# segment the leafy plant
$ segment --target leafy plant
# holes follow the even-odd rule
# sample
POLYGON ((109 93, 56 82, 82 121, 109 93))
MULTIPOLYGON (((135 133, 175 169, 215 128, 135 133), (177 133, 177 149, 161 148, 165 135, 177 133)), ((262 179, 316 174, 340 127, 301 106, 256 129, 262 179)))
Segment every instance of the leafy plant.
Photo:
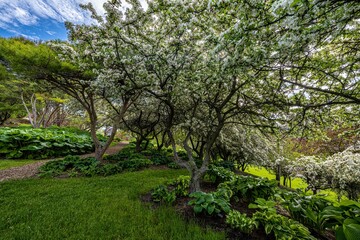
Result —
POLYGON ((53 127, 44 129, 22 128, 6 128, 0 128, 0 158, 16 159, 16 158, 39 159, 64 156, 74 154, 81 154, 91 152, 94 150, 90 133, 70 128, 63 128, 53 127))
POLYGON ((291 239, 297 240, 304 239, 315 240, 316 238, 312 237, 310 231, 305 226, 298 222, 281 215, 277 214, 275 207, 276 203, 273 201, 267 201, 264 199, 258 198, 255 202, 258 204, 250 204, 248 208, 256 208, 262 210, 257 212, 252 216, 253 220, 259 222, 264 228, 266 234, 274 233, 276 239, 286 240, 291 239))
POLYGON ((44 165, 39 168, 39 172, 40 172, 39 176, 57 176, 69 172, 71 176, 75 176, 75 172, 76 172, 83 175, 88 176, 96 175, 96 170, 99 166, 99 162, 94 158, 88 158, 82 159, 78 156, 68 156, 61 160, 57 160, 48 162, 44 165))
POLYGON ((235 178, 228 182, 224 182, 234 191, 234 195, 238 195, 240 197, 244 197, 248 199, 249 200, 253 200, 257 198, 263 198, 268 199, 274 196, 274 195, 277 191, 277 184, 275 180, 269 180, 265 178, 258 178, 249 176, 245 176, 237 175, 235 178))
POLYGON ((167 204, 171 204, 172 203, 176 200, 176 196, 175 191, 169 191, 166 185, 160 185, 154 189, 151 194, 153 201, 158 202, 162 202, 167 204))
POLYGON ((300 222, 305 225, 310 227, 320 232, 328 228, 335 226, 338 221, 339 217, 342 211, 331 206, 333 204, 325 199, 317 196, 311 195, 306 195, 302 193, 298 192, 290 192, 286 191, 281 194, 282 198, 281 203, 287 209, 290 214, 292 218, 300 222))
POLYGON ((258 222, 251 218, 247 217, 247 215, 245 214, 240 213, 240 212, 235 210, 231 210, 226 216, 226 222, 231 228, 240 230, 240 231, 248 234, 252 232, 254 229, 258 228, 259 224, 258 222))
POLYGON ((177 197, 178 196, 188 196, 189 192, 190 178, 189 176, 179 176, 178 178, 170 182, 169 183, 170 186, 174 187, 174 191, 177 197))
POLYGON ((336 238, 342 240, 357 240, 360 235, 360 203, 350 200, 346 200, 348 201, 343 201, 339 206, 335 207, 334 207, 337 211, 338 214, 340 209, 341 213, 332 217, 339 221, 341 223, 336 229, 336 238))
POLYGON ((168 167, 172 169, 180 169, 181 168, 178 164, 174 162, 171 162, 167 164, 168 167))
POLYGON ((223 217, 222 213, 228 213, 230 210, 230 204, 228 199, 222 195, 224 193, 224 189, 223 191, 210 193, 200 192, 196 192, 189 195, 191 197, 195 199, 191 200, 190 200, 188 204, 194 206, 193 208, 195 212, 196 213, 200 213, 204 212, 210 215, 216 214, 221 217, 223 217))
POLYGON ((210 165, 209 168, 206 173, 207 177, 214 182, 218 184, 226 181, 230 181, 234 179, 235 179, 235 173, 223 167, 219 167, 214 165, 210 165))

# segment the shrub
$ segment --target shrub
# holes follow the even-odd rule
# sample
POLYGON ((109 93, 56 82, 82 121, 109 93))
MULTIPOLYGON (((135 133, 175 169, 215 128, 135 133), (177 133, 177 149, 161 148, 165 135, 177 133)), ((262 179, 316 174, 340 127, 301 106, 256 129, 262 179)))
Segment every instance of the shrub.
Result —
POLYGON ((336 239, 343 240, 352 240, 357 239, 360 235, 360 203, 355 201, 347 200, 348 201, 343 201, 340 205, 336 207, 332 207, 332 214, 328 217, 337 221, 338 225, 336 228, 336 239))
POLYGON ((62 174, 66 174, 69 176, 93 176, 98 175, 107 176, 119 173, 125 170, 133 171, 141 169, 147 167, 153 163, 149 159, 132 159, 124 161, 119 162, 114 164, 109 164, 101 165, 99 161, 94 158, 87 158, 83 159, 78 156, 69 156, 61 160, 51 161, 40 167, 40 172, 39 176, 45 177, 46 176, 58 176, 62 174))
POLYGON ((23 128, 6 128, 0 128, 0 158, 17 159, 15 158, 38 159, 65 156, 71 154, 81 154, 91 152, 94 150, 90 133, 69 128, 59 128, 55 127, 43 129, 23 128))
POLYGON ((263 198, 267 199, 273 197, 274 195, 277 191, 277 182, 274 180, 269 180, 265 178, 260 178, 248 176, 241 176, 237 175, 233 180, 223 183, 228 185, 234 192, 234 194, 240 196, 240 197, 244 197, 251 201, 256 199, 259 198, 263 198))
POLYGON ((309 196, 299 192, 284 192, 280 195, 282 196, 281 203, 287 209, 290 214, 292 218, 300 222, 305 225, 314 229, 320 232, 335 225, 336 225, 337 221, 331 218, 339 213, 338 211, 331 206, 332 204, 331 202, 323 198, 317 196, 311 195, 309 196))
POLYGON ((113 175, 119 173, 123 171, 122 167, 117 164, 106 164, 102 166, 97 171, 97 173, 98 175, 107 176, 113 175))
POLYGON ((176 196, 188 196, 189 192, 190 181, 190 177, 188 176, 179 176, 178 178, 174 180, 169 182, 169 186, 172 186, 174 189, 174 193, 175 191, 176 196))
POLYGON ((172 204, 176 199, 176 195, 174 191, 169 191, 166 185, 160 185, 154 189, 151 194, 153 201, 158 202, 160 202, 168 204, 172 204))
POLYGON ((238 211, 234 210, 231 210, 226 216, 226 222, 231 228, 240 230, 242 232, 249 234, 255 229, 258 228, 259 223, 253 219, 248 217, 247 216, 246 214, 242 214, 238 211))
POLYGON ((167 164, 167 168, 168 167, 172 169, 179 169, 182 167, 180 166, 175 162, 171 162, 167 164))
POLYGON ((220 160, 222 161, 218 161, 213 164, 218 167, 222 167, 231 171, 234 171, 235 170, 235 166, 233 161, 228 161, 220 160))
POLYGON ((298 222, 281 215, 277 214, 275 207, 276 203, 272 201, 267 201, 264 199, 258 198, 255 202, 258 204, 250 204, 248 208, 257 208, 261 210, 254 213, 252 219, 260 223, 264 228, 266 234, 274 233, 276 239, 289 240, 287 239, 302 240, 304 239, 313 240, 317 239, 313 237, 310 232, 305 226, 298 222))
POLYGON ((190 200, 188 204, 194 206, 193 208, 196 214, 197 213, 201 213, 203 212, 208 214, 211 215, 215 214, 221 217, 223 217, 223 213, 228 213, 230 210, 229 196, 226 189, 220 189, 222 190, 216 192, 210 193, 200 192, 196 192, 189 195, 191 197, 195 199, 191 200, 190 200))
POLYGON ((212 181, 218 184, 226 181, 230 181, 234 179, 235 179, 235 173, 222 167, 218 167, 214 165, 210 165, 209 168, 206 173, 206 177, 210 179, 212 181))
POLYGON ((59 160, 47 162, 47 163, 39 168, 40 174, 38 175, 43 176, 57 176, 71 171, 73 176, 75 171, 76 172, 87 176, 96 174, 95 170, 96 170, 99 164, 99 162, 94 158, 88 158, 82 159, 78 156, 68 156, 63 159, 64 160, 59 160))
POLYGON ((172 159, 168 157, 166 153, 158 152, 159 151, 154 151, 151 153, 151 157, 150 159, 154 164, 155 165, 164 165, 168 164, 172 162, 172 159))

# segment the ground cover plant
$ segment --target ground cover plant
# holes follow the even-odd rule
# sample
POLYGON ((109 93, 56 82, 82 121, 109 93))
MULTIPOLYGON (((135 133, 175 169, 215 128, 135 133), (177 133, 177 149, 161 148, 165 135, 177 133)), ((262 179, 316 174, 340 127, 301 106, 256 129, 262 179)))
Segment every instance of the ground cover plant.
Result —
POLYGON ((90 135, 86 132, 71 128, 60 128, 56 127, 35 129, 31 128, 12 128, 4 127, 0 129, 0 158, 15 159, 45 159, 47 158, 65 156, 71 154, 82 154, 92 152, 94 149, 90 135))
POLYGON ((106 177, 55 179, 36 179, 16 181, 11 181, 0 183, 0 200, 1 204, 0 217, 0 239, 130 239, 180 239, 214 239, 224 239, 224 234, 220 232, 215 232, 209 229, 204 230, 192 222, 186 222, 177 215, 174 210, 168 207, 162 207, 155 209, 141 202, 140 197, 157 185, 186 173, 182 170, 146 170, 137 172, 132 172, 106 177))
POLYGON ((134 144, 131 143, 115 154, 106 156, 102 162, 93 157, 85 158, 81 158, 78 156, 68 156, 61 160, 51 161, 40 167, 40 176, 45 177, 66 176, 70 177, 83 176, 97 176, 95 175, 107 176, 123 172, 124 171, 136 171, 154 165, 165 165, 171 163, 172 159, 167 151, 159 151, 149 147, 149 149, 140 153, 136 149, 134 144))
POLYGON ((185 212, 192 208, 197 219, 205 219, 209 225, 216 223, 215 227, 224 229, 228 235, 246 239, 336 239, 357 239, 359 232, 360 206, 358 202, 348 200, 336 203, 314 195, 309 195, 300 191, 292 191, 278 188, 275 181, 251 176, 238 175, 222 167, 211 166, 205 179, 212 180, 212 188, 207 183, 206 191, 192 193, 185 198, 177 194, 172 186, 163 185, 152 190, 152 199, 157 200, 161 197, 166 201, 158 201, 172 204, 179 208, 178 204, 187 201, 188 207, 185 212))

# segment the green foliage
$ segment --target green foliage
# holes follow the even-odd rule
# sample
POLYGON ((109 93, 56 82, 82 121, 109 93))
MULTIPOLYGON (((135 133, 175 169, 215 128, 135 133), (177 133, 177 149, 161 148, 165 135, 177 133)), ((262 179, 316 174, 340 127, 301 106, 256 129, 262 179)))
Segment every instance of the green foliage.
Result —
POLYGON ((121 166, 118 164, 104 164, 106 165, 102 165, 100 168, 96 169, 96 174, 99 175, 104 176, 108 176, 116 174, 122 172, 123 170, 122 166, 121 166))
POLYGON ((153 201, 158 202, 169 204, 172 204, 176 199, 176 195, 175 191, 169 191, 166 185, 160 185, 153 189, 153 190, 151 194, 153 201))
POLYGON ((171 162, 167 164, 168 167, 172 169, 179 169, 182 167, 180 166, 175 162, 171 162))
POLYGON ((119 166, 123 169, 125 170, 126 169, 130 171, 140 170, 140 169, 148 167, 153 164, 151 160, 142 158, 135 158, 119 162, 118 165, 119 166))
POLYGON ((258 228, 259 224, 259 223, 251 218, 247 217, 247 215, 245 214, 243 214, 236 210, 230 210, 230 211, 226 216, 226 222, 231 228, 240 230, 242 232, 249 234, 255 229, 258 228))
POLYGON ((225 182, 219 185, 225 185, 229 187, 233 191, 236 196, 245 198, 251 201, 257 198, 263 198, 267 199, 272 198, 277 191, 277 184, 275 180, 269 180, 265 178, 260 178, 249 176, 236 175, 231 181, 225 182))
POLYGON ((214 165, 218 167, 222 167, 228 170, 233 171, 235 170, 235 167, 234 162, 230 161, 225 161, 224 160, 220 161, 214 162, 214 165))
POLYGON ((281 194, 282 198, 281 203, 288 211, 293 219, 298 221, 305 225, 314 229, 320 232, 324 231, 326 228, 330 228, 334 226, 339 222, 336 219, 340 218, 337 216, 343 212, 333 207, 331 202, 323 198, 317 196, 311 195, 306 195, 300 192, 291 192, 285 191, 281 194))
POLYGON ((188 176, 179 176, 177 179, 169 181, 167 185, 160 185, 153 189, 152 193, 151 193, 153 201, 158 202, 169 204, 173 203, 176 199, 176 197, 180 196, 185 197, 183 196, 188 196, 189 192, 190 177, 188 176))
POLYGON ((78 156, 68 156, 63 159, 64 160, 59 160, 51 161, 40 167, 39 170, 40 174, 38 175, 43 177, 54 176, 58 176, 62 174, 67 174, 65 173, 70 172, 70 175, 74 176, 76 171, 76 173, 80 173, 86 176, 91 176, 96 174, 96 171, 99 165, 99 162, 94 158, 87 158, 83 159, 78 156))
POLYGON ((353 240, 358 239, 358 236, 360 236, 360 203, 355 201, 349 200, 340 202, 342 203, 339 206, 333 207, 333 214, 328 217, 338 221, 339 225, 336 229, 336 235, 337 239, 344 240, 353 240))
POLYGON ((94 158, 87 158, 83 159, 78 156, 69 156, 61 160, 51 161, 40 167, 40 176, 44 177, 48 176, 52 176, 67 175, 71 177, 78 176, 87 176, 89 177, 98 175, 103 176, 107 176, 116 174, 121 172, 125 170, 130 171, 136 171, 148 167, 153 164, 150 160, 146 159, 137 158, 121 161, 117 163, 100 164, 100 162, 94 158))
POLYGON ((311 235, 309 230, 303 225, 298 222, 278 214, 277 215, 275 207, 276 203, 273 201, 268 201, 260 198, 255 201, 258 204, 250 204, 248 208, 257 208, 261 210, 256 212, 253 216, 253 220, 258 222, 264 227, 266 234, 274 233, 276 239, 282 240, 286 240, 290 239, 299 240, 304 239, 315 240, 315 238, 311 235))
POLYGON ((230 181, 234 179, 235 179, 235 173, 223 167, 219 167, 214 165, 210 165, 209 168, 206 173, 206 177, 210 179, 212 181, 218 184, 226 181, 230 181))
POLYGON ((186 221, 173 209, 168 207, 150 208, 140 200, 140 196, 164 181, 176 178, 186 172, 182 170, 147 170, 139 172, 130 172, 105 178, 100 177, 88 178, 54 179, 30 179, 19 181, 0 182, 0 200, 1 204, 0 225, 1 239, 76 239, 80 240, 95 239, 109 240, 114 239, 134 239, 150 240, 161 239, 182 240, 186 239, 199 240, 206 240, 225 239, 224 233, 203 228, 191 221, 186 221))
POLYGON ((190 178, 189 176, 179 176, 178 178, 168 183, 169 185, 170 186, 174 188, 173 191, 175 192, 176 196, 188 196, 189 192, 190 178))
MULTIPOLYGON (((129 160, 138 159, 149 159, 153 165, 165 165, 172 162, 171 158, 167 156, 169 155, 168 154, 165 150, 159 151, 151 147, 149 147, 149 149, 142 151, 140 153, 136 151, 135 146, 135 145, 131 143, 117 153, 115 154, 106 156, 104 159, 110 162, 112 162, 116 163, 123 164, 122 162, 124 161, 128 162, 129 160)), ((131 168, 129 167, 124 167, 127 168, 131 168)), ((149 160, 148 163, 150 163, 149 160)))
POLYGON ((0 128, 0 158, 17 159, 17 158, 28 159, 40 159, 64 156, 71 154, 82 154, 92 152, 94 148, 92 144, 92 140, 89 133, 69 128, 59 128, 55 127, 43 129, 21 128, 8 128, 0 128))
POLYGON ((210 215, 214 215, 216 214, 218 216, 223 217, 223 213, 228 213, 230 210, 230 205, 227 191, 224 189, 221 190, 216 192, 211 193, 199 192, 195 192, 189 195, 191 197, 195 199, 190 200, 188 204, 194 206, 193 208, 196 214, 197 213, 206 213, 210 215))

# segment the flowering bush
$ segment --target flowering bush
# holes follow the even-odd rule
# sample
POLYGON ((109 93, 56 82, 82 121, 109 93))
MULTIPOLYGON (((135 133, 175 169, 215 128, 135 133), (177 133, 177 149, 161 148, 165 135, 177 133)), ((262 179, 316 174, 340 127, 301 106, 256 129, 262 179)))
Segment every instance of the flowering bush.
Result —
POLYGON ((331 180, 331 184, 332 188, 338 191, 339 193, 346 192, 350 199, 357 199, 360 192, 360 153, 355 153, 349 148, 342 152, 333 155, 327 158, 323 164, 326 168, 328 176, 331 180))
POLYGON ((328 157, 323 161, 318 157, 314 156, 304 156, 297 159, 288 166, 289 171, 291 171, 293 176, 297 176, 303 178, 309 186, 308 188, 315 192, 319 189, 331 188, 337 191, 339 194, 346 193, 350 199, 357 199, 360 192, 360 154, 353 148, 349 148, 344 151, 328 157))
POLYGON ((323 189, 330 188, 326 177, 327 173, 326 168, 323 162, 320 157, 314 156, 304 156, 299 158, 298 158, 292 162, 286 167, 289 172, 291 172, 291 176, 299 177, 305 180, 308 185, 307 190, 312 190, 315 194, 319 189, 323 189))

